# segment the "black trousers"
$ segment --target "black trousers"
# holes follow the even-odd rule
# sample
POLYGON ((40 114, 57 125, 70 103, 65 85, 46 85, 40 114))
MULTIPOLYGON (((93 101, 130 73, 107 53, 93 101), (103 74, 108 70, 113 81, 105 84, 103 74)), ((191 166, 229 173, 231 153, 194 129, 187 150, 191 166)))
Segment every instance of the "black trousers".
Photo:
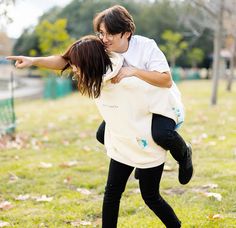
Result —
MULTIPOLYGON (((164 165, 164 164, 156 167, 150 168, 140 169, 139 176, 139 185, 142 197, 145 203, 158 217, 163 223, 166 227, 170 228, 174 228, 181 227, 181 223, 177 217, 175 213, 168 203, 162 198, 159 191, 159 187, 164 165)), ((102 228, 116 228, 118 219, 120 200, 123 192, 124 192, 127 181, 130 175, 134 168, 111 159, 109 169, 108 177, 106 186, 105 191, 103 203, 102 224, 102 228)))
MULTIPOLYGON (((175 121, 167 117, 161 115, 155 114, 153 114, 152 118, 152 122, 151 131, 153 139, 157 144, 166 150, 169 150, 174 159, 178 162, 182 161, 187 150, 187 146, 185 142, 175 129, 176 126, 175 121)), ((105 122, 103 121, 99 127, 97 131, 96 136, 97 140, 101 143, 104 144, 104 142, 105 122)))

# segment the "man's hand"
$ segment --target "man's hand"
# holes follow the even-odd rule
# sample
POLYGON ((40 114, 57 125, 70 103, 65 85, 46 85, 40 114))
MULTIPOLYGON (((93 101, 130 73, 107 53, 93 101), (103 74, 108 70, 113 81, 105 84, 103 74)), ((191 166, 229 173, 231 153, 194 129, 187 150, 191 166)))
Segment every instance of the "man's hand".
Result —
POLYGON ((7 60, 11 60, 16 61, 15 64, 16 68, 22 69, 25 68, 29 67, 33 65, 33 59, 31 57, 21 56, 10 56, 6 57, 7 60))
POLYGON ((119 83, 123 78, 127 77, 134 76, 136 71, 136 68, 132 67, 122 67, 117 75, 113 78, 111 80, 112 83, 119 83))

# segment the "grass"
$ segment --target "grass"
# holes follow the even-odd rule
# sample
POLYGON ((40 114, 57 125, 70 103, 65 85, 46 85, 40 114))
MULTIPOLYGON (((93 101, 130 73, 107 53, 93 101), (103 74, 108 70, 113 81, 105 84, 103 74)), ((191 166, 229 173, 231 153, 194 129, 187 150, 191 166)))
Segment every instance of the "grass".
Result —
MULTIPOLYGON (((0 151, 0 202, 8 201, 12 207, 0 209, 0 220, 8 222, 12 227, 26 228, 43 227, 61 227, 84 226, 86 221, 91 223, 85 227, 101 227, 101 213, 102 199, 109 161, 102 146, 95 141, 95 132, 101 120, 93 101, 74 93, 73 95, 54 101, 37 100, 33 101, 18 101, 16 105, 16 111, 18 122, 16 141, 0 151), (43 195, 54 198, 49 202, 39 202, 35 200, 43 195), (17 196, 29 194, 29 198, 24 201, 15 200, 17 196), (88 190, 90 195, 79 192, 78 188, 88 190), (52 165, 48 168, 44 167, 43 163, 52 165), (72 161, 76 162, 74 166, 68 164, 72 161)), ((178 84, 182 93, 187 115, 185 123, 179 132, 188 141, 192 142, 195 171, 193 180, 187 185, 183 186, 178 183, 178 166, 168 154, 167 164, 172 170, 164 172, 161 184, 161 191, 163 196, 175 210, 184 227, 213 227, 236 227, 236 181, 236 145, 235 141, 236 135, 236 91, 229 93, 225 91, 225 83, 221 81, 218 96, 218 104, 214 107, 209 105, 210 101, 211 83, 207 81, 188 81, 178 84), (222 195, 222 200, 218 201, 214 198, 205 196, 203 192, 214 192, 222 195), (217 184, 218 188, 212 189, 203 186, 207 184, 217 184), (219 213, 219 218, 212 218, 219 213)), ((164 227, 152 212, 145 206, 138 191, 138 183, 132 176, 129 181, 121 203, 118 227, 125 228, 149 228, 164 227)))

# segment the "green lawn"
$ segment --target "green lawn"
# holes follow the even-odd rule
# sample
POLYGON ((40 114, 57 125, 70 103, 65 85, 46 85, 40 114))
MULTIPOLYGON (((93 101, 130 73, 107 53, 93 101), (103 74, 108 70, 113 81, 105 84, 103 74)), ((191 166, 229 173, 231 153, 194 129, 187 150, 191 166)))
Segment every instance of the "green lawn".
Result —
MULTIPOLYGON (((95 139, 95 132, 101 120, 93 101, 81 96, 77 93, 62 99, 54 101, 37 100, 31 101, 17 101, 16 106, 16 113, 18 122, 16 140, 8 144, 6 149, 0 149, 0 220, 7 222, 13 227, 25 228, 48 227, 101 227, 101 210, 103 194, 109 160, 106 155, 104 149, 95 139)), ((173 207, 181 220, 184 227, 223 227, 236 227, 236 115, 236 91, 229 93, 225 91, 225 84, 223 80, 219 89, 218 104, 213 107, 209 105, 210 101, 211 83, 207 81, 190 81, 180 83, 179 87, 182 92, 187 114, 185 123, 179 132, 188 141, 192 143, 195 172, 194 177, 188 185, 183 186, 178 183, 178 166, 169 154, 166 167, 161 184, 161 191, 163 196, 173 207), (221 194, 221 202, 214 197, 207 197, 208 192, 221 194)), ((145 205, 138 191, 138 184, 132 175, 122 199, 118 227, 125 228, 150 228, 163 227, 157 218, 145 205)))

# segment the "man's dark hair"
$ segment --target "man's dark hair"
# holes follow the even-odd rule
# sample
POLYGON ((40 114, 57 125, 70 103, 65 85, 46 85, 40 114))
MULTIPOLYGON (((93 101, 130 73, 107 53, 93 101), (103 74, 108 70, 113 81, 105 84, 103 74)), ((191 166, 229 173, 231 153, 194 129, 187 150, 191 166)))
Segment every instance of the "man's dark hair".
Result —
MULTIPOLYGON (((122 6, 118 5, 115 5, 101 12, 96 15, 93 21, 94 30, 95 32, 99 32, 101 24, 102 23, 104 23, 105 29, 106 27, 107 32, 113 35, 121 33, 122 35, 126 32, 130 32, 132 36, 135 30, 135 25, 132 17, 128 11, 122 6)), ((129 41, 131 37, 130 35, 129 39, 129 41)))

